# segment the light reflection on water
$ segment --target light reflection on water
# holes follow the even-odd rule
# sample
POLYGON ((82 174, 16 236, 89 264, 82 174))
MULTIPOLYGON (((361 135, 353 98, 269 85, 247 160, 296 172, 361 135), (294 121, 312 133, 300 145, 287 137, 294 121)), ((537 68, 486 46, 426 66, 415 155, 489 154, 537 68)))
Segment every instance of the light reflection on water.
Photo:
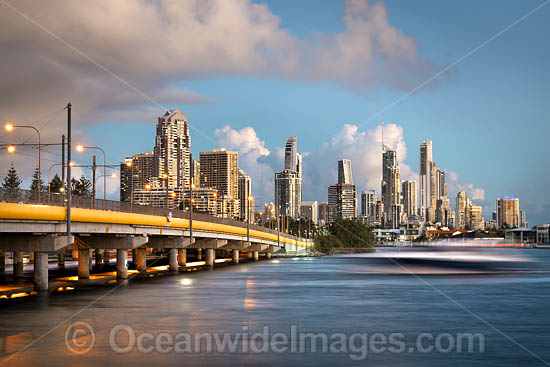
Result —
MULTIPOLYGON (((417 276, 396 272, 377 272, 378 262, 362 256, 331 257, 302 259, 281 259, 221 267, 213 271, 192 272, 132 281, 113 291, 113 286, 76 292, 65 292, 44 297, 26 297, 1 305, 0 334, 0 357, 13 353, 79 312, 73 321, 84 320, 94 327, 98 345, 86 356, 74 356, 64 346, 65 323, 31 348, 9 362, 10 366, 28 365, 57 366, 65 364, 152 366, 211 365, 356 365, 345 355, 308 354, 264 354, 260 355, 226 354, 142 354, 135 352, 121 356, 108 350, 108 338, 111 327, 122 323, 130 325, 138 332, 224 332, 239 333, 244 325, 260 332, 263 325, 270 326, 272 332, 288 332, 290 325, 297 324, 301 330, 330 333, 337 332, 350 333, 401 332, 413 336, 423 332, 480 332, 486 335, 487 352, 483 354, 397 354, 374 354, 358 365, 394 366, 535 365, 537 361, 529 354, 422 282, 428 283, 545 359, 550 358, 550 318, 548 314, 550 303, 550 275, 533 271, 550 271, 550 251, 502 249, 496 251, 503 256, 526 256, 535 262, 523 264, 529 272, 501 272, 478 274, 445 274, 434 272, 417 276)), ((384 264, 388 269, 401 267, 394 264, 384 264)))

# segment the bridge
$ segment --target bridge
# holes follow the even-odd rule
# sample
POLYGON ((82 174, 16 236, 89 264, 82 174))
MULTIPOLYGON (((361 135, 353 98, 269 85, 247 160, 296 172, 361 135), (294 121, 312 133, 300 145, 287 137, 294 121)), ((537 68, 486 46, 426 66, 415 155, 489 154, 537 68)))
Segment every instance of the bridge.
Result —
POLYGON ((193 249, 200 259, 205 251, 206 266, 214 266, 217 254, 231 253, 232 263, 238 263, 242 251, 248 253, 256 261, 261 256, 268 258, 275 252, 304 253, 312 246, 312 241, 260 226, 203 214, 193 214, 186 211, 161 208, 145 208, 138 206, 127 206, 123 203, 116 202, 97 204, 98 199, 79 207, 72 207, 70 213, 71 232, 67 234, 67 207, 58 205, 0 202, 0 272, 5 269, 6 252, 13 252, 13 266, 14 278, 23 275, 23 255, 26 251, 34 257, 34 288, 39 291, 48 290, 48 254, 57 252, 59 265, 64 265, 66 250, 78 251, 78 278, 89 278, 93 251, 97 265, 104 261, 103 255, 105 250, 116 250, 116 277, 125 280, 128 276, 127 262, 128 250, 132 251, 132 261, 136 262, 138 271, 145 271, 147 249, 162 249, 168 252, 169 271, 176 271, 187 263, 187 250, 193 249))

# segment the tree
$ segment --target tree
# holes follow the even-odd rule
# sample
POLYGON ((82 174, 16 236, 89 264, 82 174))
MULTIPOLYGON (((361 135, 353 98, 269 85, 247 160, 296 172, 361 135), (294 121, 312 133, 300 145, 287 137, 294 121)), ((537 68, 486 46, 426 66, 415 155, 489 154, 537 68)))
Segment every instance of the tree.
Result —
POLYGON ((12 162, 7 174, 4 178, 4 182, 2 183, 2 187, 5 193, 10 197, 18 197, 20 192, 20 186, 22 181, 19 177, 14 166, 12 162))
POLYGON ((372 232, 369 228, 362 223, 351 219, 339 219, 329 225, 329 233, 334 235, 343 243, 345 247, 355 247, 357 248, 374 247, 374 240, 372 232))
POLYGON ((344 247, 341 241, 335 236, 331 234, 324 234, 318 236, 315 240, 313 249, 314 251, 330 255, 333 253, 336 248, 340 248, 344 247))
POLYGON ((56 174, 55 174, 54 178, 51 180, 50 185, 50 192, 53 193, 60 193, 62 186, 63 188, 63 183, 60 177, 56 174))
POLYGON ((37 167, 32 177, 32 183, 31 181, 30 191, 31 197, 35 200, 37 200, 37 191, 38 187, 40 188, 40 192, 42 193, 46 191, 46 189, 43 181, 40 176, 39 172, 38 167, 37 167))
POLYGON ((92 197, 93 194, 91 189, 92 187, 92 183, 83 175, 82 175, 79 180, 72 178, 71 182, 72 190, 72 195, 83 197, 92 197))

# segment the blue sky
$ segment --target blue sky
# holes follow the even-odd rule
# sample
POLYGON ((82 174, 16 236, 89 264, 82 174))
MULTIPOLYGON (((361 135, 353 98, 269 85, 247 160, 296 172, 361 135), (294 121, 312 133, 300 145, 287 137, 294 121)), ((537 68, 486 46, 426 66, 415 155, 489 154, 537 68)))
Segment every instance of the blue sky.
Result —
MULTIPOLYGON (((195 92, 212 102, 199 104, 158 101, 167 107, 180 109, 188 118, 192 126, 212 138, 207 138, 191 130, 193 154, 214 148, 218 143, 213 131, 228 124, 236 131, 250 125, 271 152, 282 146, 288 136, 298 135, 300 151, 315 153, 323 142, 327 142, 347 124, 358 125, 360 131, 370 131, 383 121, 401 126, 408 153, 405 163, 418 173, 418 146, 425 139, 433 140, 434 158, 438 166, 456 172, 463 182, 485 190, 484 215, 489 216, 497 196, 510 195, 520 197, 520 206, 525 210, 530 224, 550 222, 550 171, 548 167, 550 126, 550 73, 547 68, 550 52, 548 37, 550 33, 550 4, 543 7, 471 55, 440 77, 370 121, 365 121, 403 95, 421 80, 402 89, 383 82, 361 87, 335 77, 319 78, 316 82, 300 76, 266 72, 246 72, 246 67, 229 72, 211 71, 170 75, 170 86, 195 92)), ((389 1, 383 1, 390 25, 415 41, 416 54, 422 61, 439 69, 455 61, 544 2, 540 0, 516 1, 389 1)), ((270 12, 279 17, 280 27, 296 39, 309 44, 315 43, 317 35, 344 32, 344 7, 342 1, 275 0, 255 2, 268 5, 270 12)), ((124 121, 104 117, 80 129, 90 141, 106 147, 112 162, 120 161, 125 155, 152 149, 155 119, 129 119, 124 121), (106 128, 114 133, 106 136, 106 128), (120 136, 126 137, 121 145, 120 136)), ((320 191, 303 194, 306 199, 325 200, 320 191)), ((335 171, 337 162, 326 162, 326 170, 335 171)), ((125 75, 122 67, 117 72, 125 75)))

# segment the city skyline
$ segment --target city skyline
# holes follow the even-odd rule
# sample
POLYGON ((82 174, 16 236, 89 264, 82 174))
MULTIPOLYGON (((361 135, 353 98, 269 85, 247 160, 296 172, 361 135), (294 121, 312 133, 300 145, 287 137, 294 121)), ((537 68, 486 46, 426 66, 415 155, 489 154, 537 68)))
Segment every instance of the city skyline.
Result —
MULTIPOLYGON (((379 187, 378 162, 374 149, 379 140, 379 122, 386 121, 386 141, 399 151, 402 180, 411 179, 419 173, 417 148, 423 140, 432 140, 438 166, 447 172, 448 196, 452 204, 457 192, 465 189, 471 199, 483 207, 486 220, 491 214, 497 197, 512 195, 520 197, 530 223, 547 222, 550 213, 548 184, 550 172, 532 167, 545 167, 544 157, 549 155, 543 137, 548 136, 547 111, 543 106, 548 97, 548 73, 543 61, 548 59, 548 48, 526 45, 522 40, 542 41, 549 25, 543 21, 549 10, 542 8, 415 93, 388 109, 384 109, 417 85, 398 78, 405 85, 394 85, 386 79, 373 84, 357 77, 358 87, 350 77, 368 75, 354 63, 338 75, 326 69, 308 80, 291 73, 283 78, 281 70, 260 70, 257 64, 241 60, 254 71, 248 74, 234 62, 224 71, 217 65, 206 71, 203 66, 184 62, 160 77, 157 64, 162 58, 131 68, 126 56, 117 61, 107 57, 114 49, 98 48, 79 33, 71 34, 40 16, 40 11, 55 11, 59 4, 53 3, 45 10, 42 5, 20 2, 21 10, 64 39, 78 43, 86 54, 163 106, 156 105, 77 54, 67 55, 63 45, 32 27, 8 9, 2 13, 2 27, 21 30, 20 37, 32 39, 29 46, 10 51, 6 45, 3 79, 18 86, 9 93, 34 102, 23 106, 8 96, 0 100, 0 120, 32 122, 49 115, 39 122, 46 139, 57 142, 63 121, 53 113, 70 101, 74 104, 76 140, 105 148, 110 163, 119 163, 130 153, 151 151, 152 122, 167 109, 179 108, 190 121, 194 156, 220 145, 240 152, 244 169, 260 189, 259 196, 268 200, 272 190, 272 174, 282 169, 281 151, 287 136, 299 136, 304 157, 304 200, 322 200, 325 185, 336 182, 335 170, 323 168, 340 158, 352 159, 358 192, 379 187), (65 67, 62 75, 31 55, 37 46, 51 57, 65 67), (10 72, 15 65, 41 83, 19 83, 21 76, 10 72), (63 81, 64 90, 53 89, 48 77, 32 74, 35 69, 63 81), (100 91, 85 81, 95 78, 104 86, 100 91), (517 73, 516 65, 520 60, 525 66, 523 73, 517 73), (16 58, 32 64, 15 63, 16 58), (49 86, 45 94, 41 85, 49 86)), ((421 2, 414 6, 393 2, 356 2, 356 8, 337 1, 318 6, 310 1, 294 9, 283 2, 267 1, 261 11, 277 18, 270 28, 278 37, 287 32, 292 41, 304 42, 316 50, 322 50, 309 38, 314 31, 333 39, 349 35, 353 41, 360 36, 350 31, 345 16, 355 17, 362 27, 378 15, 385 28, 373 30, 374 34, 402 32, 393 48, 399 50, 410 41, 418 64, 433 67, 434 72, 456 61, 489 38, 538 6, 541 2, 505 3, 430 4, 421 2), (457 35, 457 26, 468 30, 457 35), (411 20, 425 19, 421 26, 411 20), (475 5, 476 12, 463 11, 475 5), (496 5, 500 11, 496 15, 491 11, 496 5)), ((20 148, 18 154, 8 157, 2 152, 3 174, 13 159, 28 184, 34 167, 28 156, 34 153, 20 148)), ((104 39, 116 34, 116 29, 98 27, 92 16, 76 18, 104 39)), ((226 10, 248 17, 252 5, 265 4, 243 2, 240 7, 228 3, 226 10)), ((29 139, 29 132, 7 135, 2 131, 1 140, 19 142, 29 139)), ((268 41, 239 39, 245 50, 268 41)), ((114 37, 113 42, 117 50, 124 50, 127 39, 114 37)), ((52 163, 59 157, 45 151, 42 160, 52 163)), ((155 52, 164 52, 174 45, 155 44, 155 52)), ((109 198, 118 198, 114 183, 110 180, 109 198)), ((75 154, 73 158, 91 162, 91 155, 75 154)), ((416 76, 429 77, 435 73, 417 71, 416 76)), ((395 75, 399 78, 406 69, 398 68, 395 75)), ((185 52, 203 52, 193 48, 185 52)), ((164 32, 176 32, 165 27, 164 32)))

